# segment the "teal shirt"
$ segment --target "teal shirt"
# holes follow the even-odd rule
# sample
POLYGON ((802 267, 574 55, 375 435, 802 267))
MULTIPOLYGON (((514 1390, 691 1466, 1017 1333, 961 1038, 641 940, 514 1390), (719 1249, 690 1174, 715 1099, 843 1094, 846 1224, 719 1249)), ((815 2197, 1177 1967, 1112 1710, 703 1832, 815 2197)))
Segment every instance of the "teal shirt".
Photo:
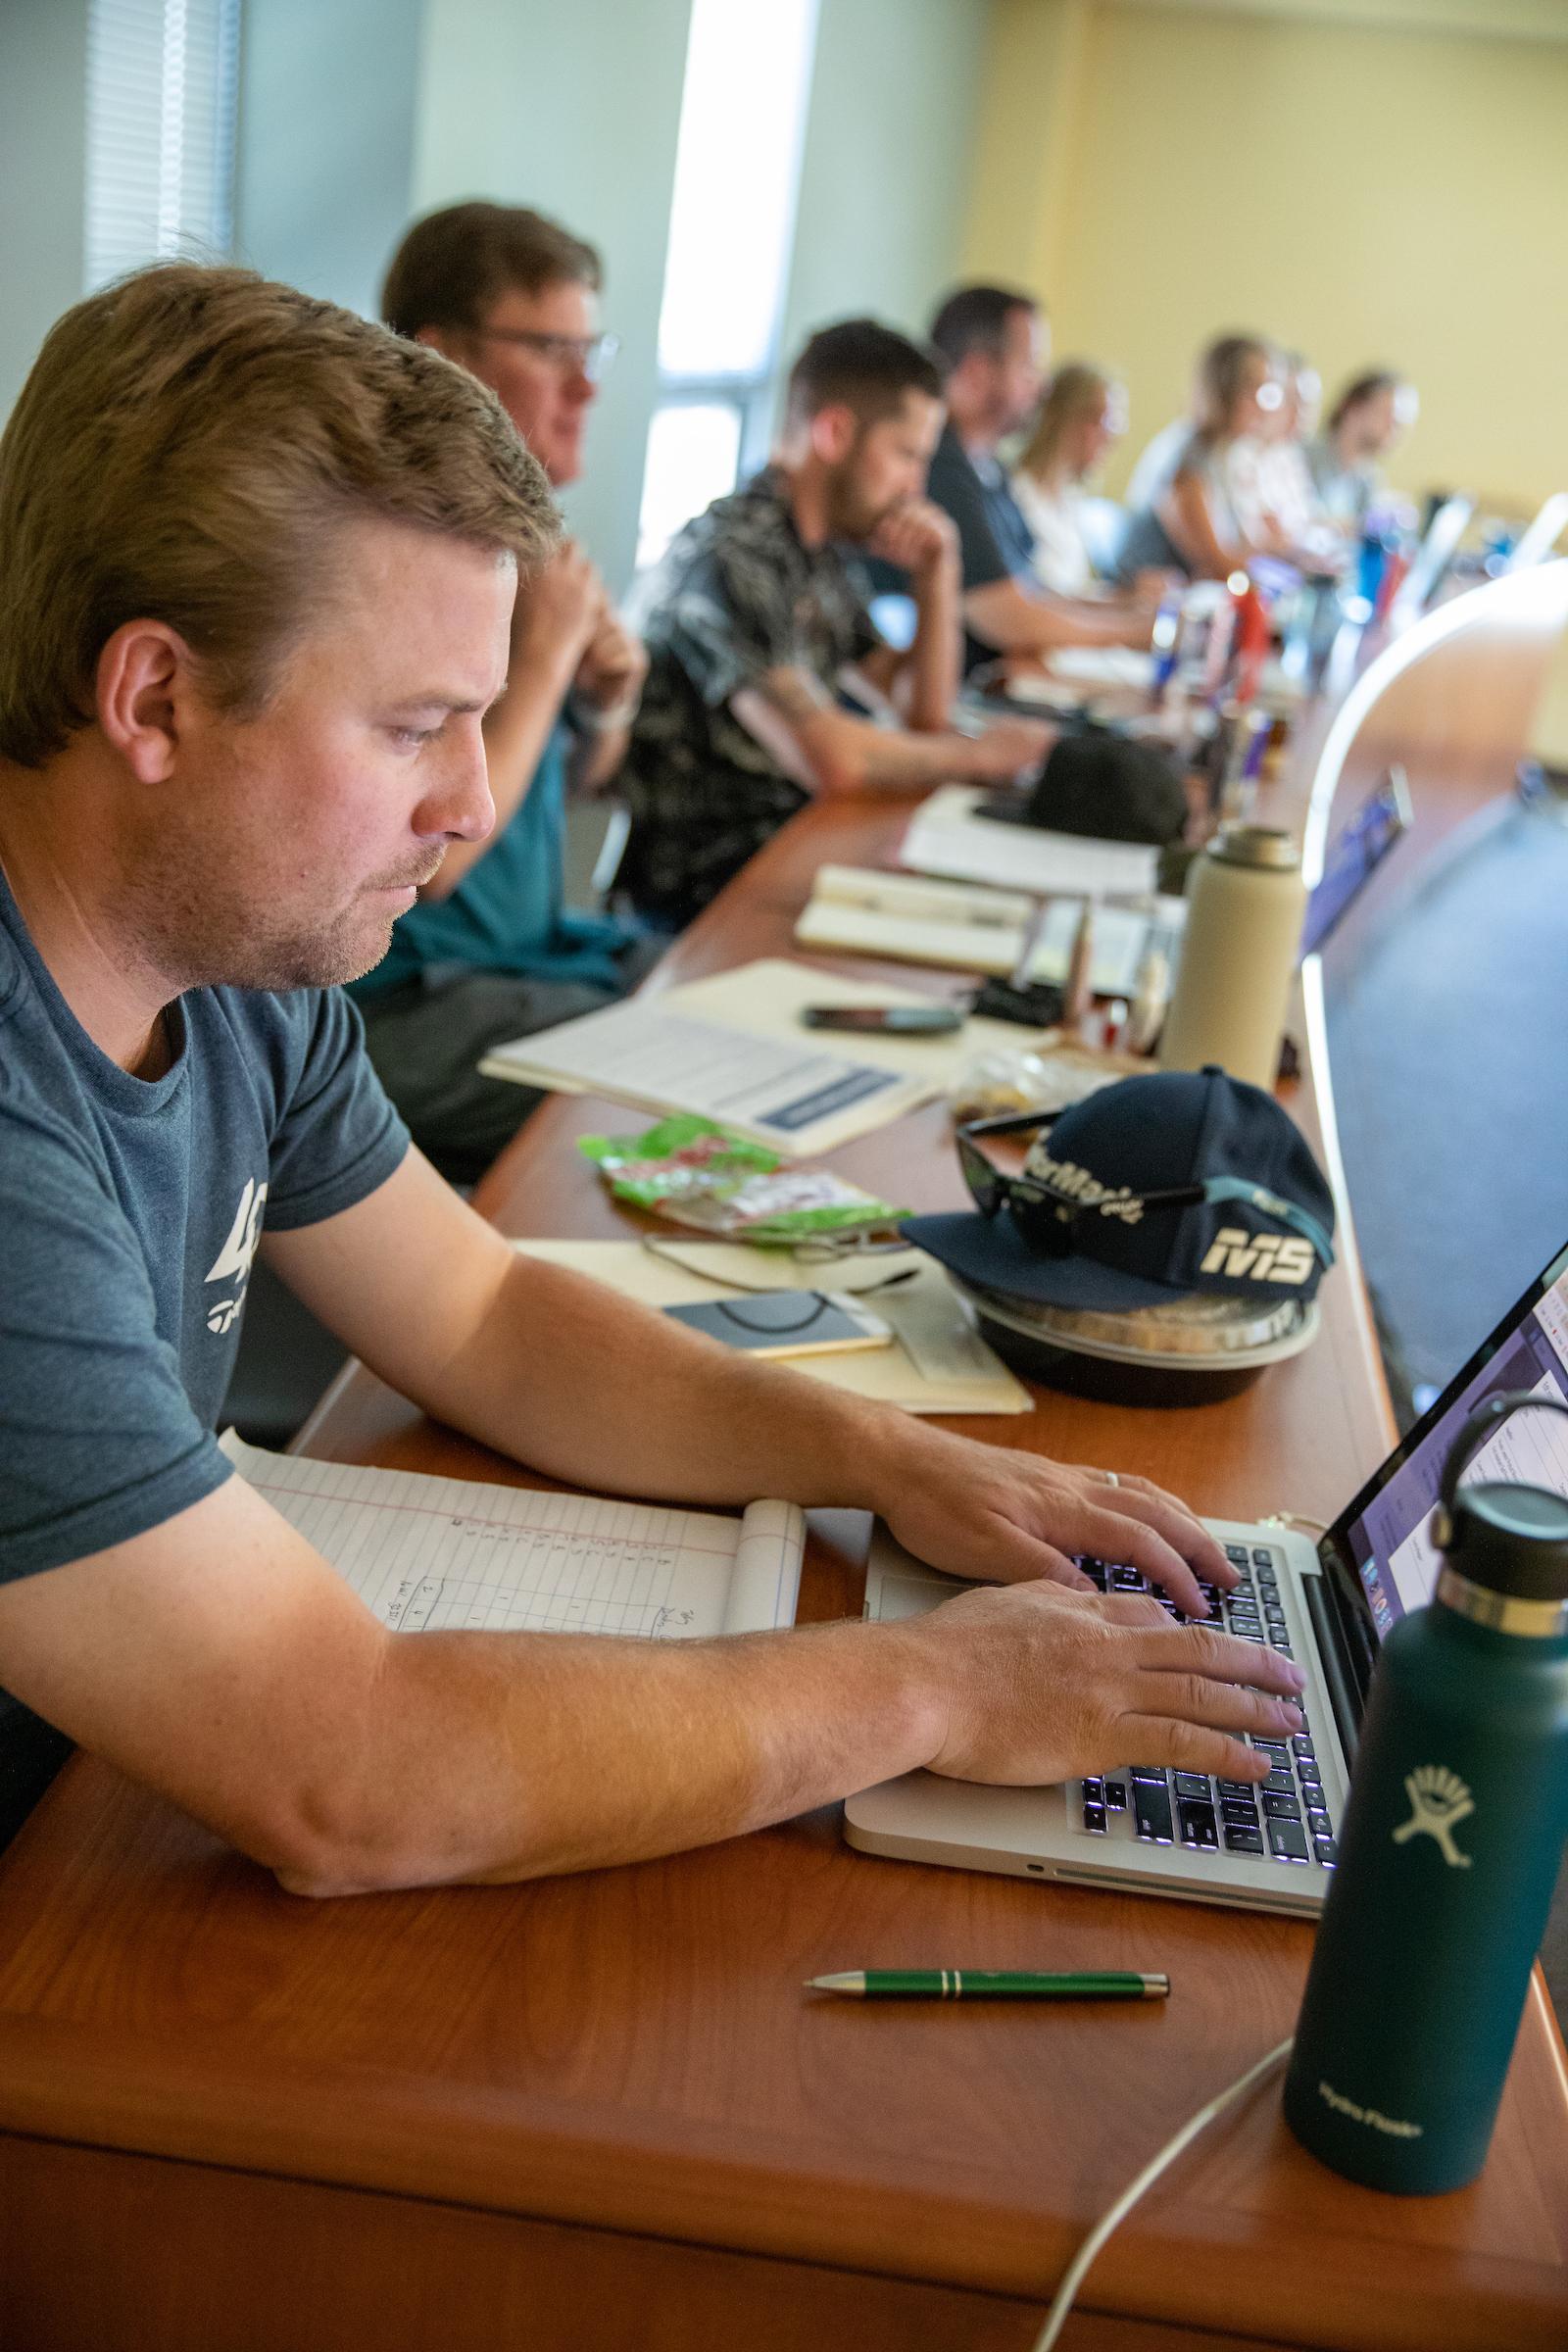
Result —
POLYGON ((636 931, 612 919, 569 911, 564 907, 564 859, 566 757, 573 738, 564 721, 557 722, 524 799, 505 828, 447 899, 422 901, 395 923, 388 955, 374 970, 352 985, 352 994, 366 1000, 417 976, 426 966, 455 964, 547 980, 571 980, 620 990, 625 979, 616 957, 636 931))

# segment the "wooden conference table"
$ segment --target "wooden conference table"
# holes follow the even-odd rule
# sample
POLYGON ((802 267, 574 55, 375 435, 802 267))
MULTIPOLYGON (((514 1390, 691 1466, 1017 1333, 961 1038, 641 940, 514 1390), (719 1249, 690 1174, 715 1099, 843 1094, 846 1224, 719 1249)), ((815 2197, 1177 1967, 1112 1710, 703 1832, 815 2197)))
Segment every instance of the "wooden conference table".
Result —
MULTIPOLYGON (((1311 1937, 1298 1922, 863 1858, 844 1846, 835 1808, 705 1852, 562 1882, 307 1904, 99 1763, 75 1760, 0 1865, 0 2341, 15 2352, 307 2352, 551 2345, 1023 2352, 1084 2230, 1184 2119, 1292 2030, 1311 1937), (1170 2001, 1133 2009, 873 2010, 805 1994, 803 1979, 839 1966, 922 1964, 1168 1969, 1170 2001)), ((1093 2271, 1062 2341, 1080 2352, 1186 2352, 1209 2344, 1494 2352, 1568 2344, 1568 2087, 1561 2045, 1537 1980, 1486 2174, 1468 2192, 1411 2203, 1355 2191, 1314 2164, 1286 2134, 1270 2085, 1187 2157, 1124 2226, 1093 2271)), ((1332 1515, 1386 1450, 1392 1425, 1353 1248, 1327 1287, 1317 1347, 1227 1402, 1153 1414, 1040 1393, 1032 1415, 964 1426, 992 1441, 1148 1471, 1211 1512, 1332 1515)), ((887 858, 906 810, 889 803, 813 809, 772 843, 671 954, 669 979, 782 951, 817 862, 887 858)), ((486 1179, 478 1203, 510 1232, 569 1235, 626 1231, 570 1148, 577 1132, 635 1123, 612 1105, 552 1102, 486 1179)), ((309 1452, 474 1476, 512 1473, 355 1371, 328 1398, 304 1438, 309 1452)), ((835 1154, 835 1165, 921 1206, 959 1200, 945 1120, 933 1109, 835 1154)), ((803 1582, 803 1618, 856 1611, 865 1522, 821 1514, 803 1582)), ((1321 1067, 1293 1105, 1335 1164, 1321 1067)), ((1506 780, 1494 758, 1471 762, 1478 795, 1506 780)))

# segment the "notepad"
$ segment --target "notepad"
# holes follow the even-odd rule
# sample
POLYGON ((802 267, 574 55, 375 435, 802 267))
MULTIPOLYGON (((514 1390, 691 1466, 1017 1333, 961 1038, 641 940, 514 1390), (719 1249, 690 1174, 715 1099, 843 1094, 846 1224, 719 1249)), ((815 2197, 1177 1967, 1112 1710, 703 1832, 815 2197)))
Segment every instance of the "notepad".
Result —
POLYGON ((398 1632, 462 1631, 605 1634, 653 1640, 695 1639, 785 1627, 794 1621, 806 1529, 801 1509, 778 1499, 754 1502, 740 1517, 283 1456, 250 1446, 229 1431, 220 1445, 240 1475, 325 1557, 384 1626, 398 1632))
POLYGON ((1036 906, 1027 896, 966 884, 946 883, 909 875, 829 864, 817 870, 810 899, 796 924, 795 941, 802 948, 855 953, 1001 977, 1008 977, 1017 966, 1036 906))
POLYGON ((911 821, 899 852, 900 865, 921 872, 1042 896, 1138 896, 1154 891, 1158 858, 1155 848, 992 822, 973 814, 982 794, 970 787, 945 787, 930 796, 911 821))

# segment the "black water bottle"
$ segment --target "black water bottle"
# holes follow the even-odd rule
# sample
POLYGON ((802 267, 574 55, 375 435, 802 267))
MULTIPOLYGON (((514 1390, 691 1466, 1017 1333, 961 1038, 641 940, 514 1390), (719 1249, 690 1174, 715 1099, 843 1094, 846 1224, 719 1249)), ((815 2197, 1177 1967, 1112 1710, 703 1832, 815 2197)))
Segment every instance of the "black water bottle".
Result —
POLYGON ((1310 2152, 1349 2179, 1388 2191, 1434 2194, 1466 2184, 1484 2163, 1568 1830, 1568 1498, 1506 1476, 1459 1490, 1459 1478, 1478 1447, 1520 1410, 1568 1412, 1563 1402, 1526 1392, 1496 1395, 1468 1418, 1445 1468, 1435 1532, 1445 1557, 1431 1604, 1397 1623, 1379 1657, 1340 1841, 1340 1860, 1318 1934, 1285 2091, 1285 2118, 1310 2152))

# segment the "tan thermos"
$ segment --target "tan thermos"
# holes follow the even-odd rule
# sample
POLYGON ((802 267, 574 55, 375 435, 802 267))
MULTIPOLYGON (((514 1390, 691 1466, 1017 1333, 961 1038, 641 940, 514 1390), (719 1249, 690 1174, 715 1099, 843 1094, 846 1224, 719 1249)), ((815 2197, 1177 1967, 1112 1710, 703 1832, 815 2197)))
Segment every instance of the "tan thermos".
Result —
POLYGON ((1298 959, 1305 901, 1298 849, 1289 833, 1251 824, 1226 825, 1193 864, 1188 879, 1189 915, 1173 994, 1157 1055, 1164 1067, 1194 1070, 1216 1063, 1234 1078, 1271 1090, 1275 1082, 1293 973, 1298 959))

